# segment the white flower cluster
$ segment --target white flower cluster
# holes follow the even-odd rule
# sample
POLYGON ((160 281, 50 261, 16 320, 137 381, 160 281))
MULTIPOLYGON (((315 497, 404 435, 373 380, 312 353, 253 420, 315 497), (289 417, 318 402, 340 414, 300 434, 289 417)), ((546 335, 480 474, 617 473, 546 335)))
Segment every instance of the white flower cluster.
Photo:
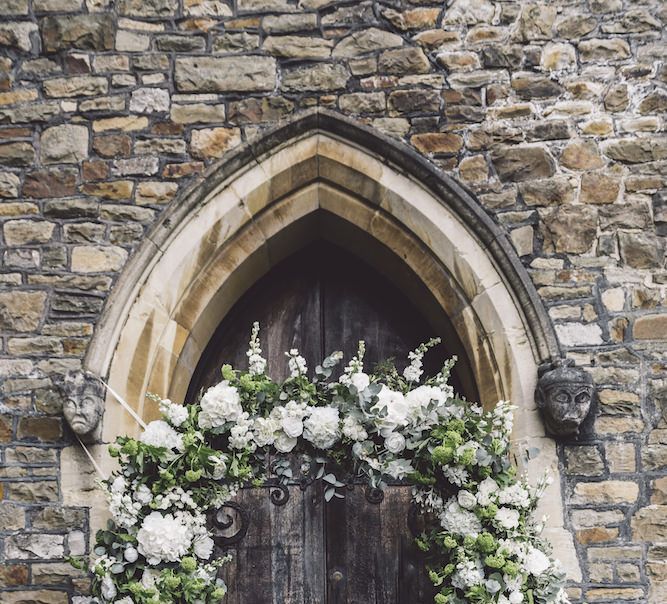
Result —
POLYGON ((306 361, 303 356, 300 355, 298 349, 292 349, 284 354, 288 357, 288 367, 290 371, 290 377, 295 378, 301 376, 305 376, 307 373, 307 366, 306 361))
POLYGON ((170 450, 183 451, 184 447, 182 434, 180 434, 171 426, 163 420, 156 420, 149 423, 144 431, 138 439, 145 444, 156 447, 162 447, 170 450))
POLYGON ((226 422, 236 422, 240 420, 243 413, 240 396, 236 388, 230 385, 228 381, 224 380, 218 384, 208 389, 200 401, 200 410, 198 422, 200 428, 205 429, 213 429, 222 427, 226 422))
POLYGON ((206 560, 210 558, 213 550, 213 541, 207 531, 205 517, 202 513, 181 511, 165 513, 154 511, 144 518, 137 534, 138 550, 140 554, 144 556, 150 565, 157 565, 163 562, 176 562, 189 553, 190 548, 198 558, 206 560))
POLYGON ((252 329, 249 347, 249 349, 246 353, 249 364, 249 373, 252 375, 260 375, 264 373, 266 369, 267 361, 262 355, 259 339, 259 323, 255 322, 252 329))
POLYGON ((174 403, 168 399, 160 399, 159 404, 160 411, 170 424, 175 427, 180 427, 188 418, 188 411, 186 407, 182 405, 174 403))

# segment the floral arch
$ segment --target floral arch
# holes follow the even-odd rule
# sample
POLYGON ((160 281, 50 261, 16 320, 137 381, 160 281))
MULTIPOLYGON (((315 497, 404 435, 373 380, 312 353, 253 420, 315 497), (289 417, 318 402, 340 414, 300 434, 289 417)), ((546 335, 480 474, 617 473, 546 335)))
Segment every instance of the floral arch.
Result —
MULTIPOLYGON (((158 406, 145 398, 147 391, 177 401, 183 398, 191 375, 212 333, 230 308, 255 281, 313 236, 315 221, 323 221, 329 234, 335 226, 339 242, 385 271, 388 263, 398 284, 419 282, 428 293, 427 312, 444 313, 452 322, 470 359, 482 402, 488 408, 507 398, 518 407, 514 431, 515 447, 536 452, 525 468, 535 478, 546 468, 559 475, 555 442, 546 436, 533 397, 539 365, 560 355, 553 328, 510 242, 468 192, 407 146, 333 113, 315 109, 229 153, 165 212, 124 270, 106 306, 86 358, 86 369, 102 377, 146 420, 157 418, 158 406)), ((554 480, 542 502, 549 519, 546 534, 573 581, 580 576, 571 534, 564 528, 560 480, 554 480)), ((138 433, 138 425, 117 404, 107 403, 102 438, 108 443, 119 435, 138 433)), ((100 450, 95 452, 104 468, 113 464, 100 450)))

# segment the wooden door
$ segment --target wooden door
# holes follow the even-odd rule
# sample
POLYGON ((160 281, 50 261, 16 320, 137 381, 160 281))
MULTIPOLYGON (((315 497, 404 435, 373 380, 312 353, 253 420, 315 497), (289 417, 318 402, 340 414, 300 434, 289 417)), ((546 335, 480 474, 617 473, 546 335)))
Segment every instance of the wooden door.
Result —
MULTIPOLYGON (((345 497, 325 504, 321 487, 317 482, 303 489, 291 486, 287 497, 268 488, 243 490, 234 501, 238 509, 227 510, 232 526, 221 534, 233 534, 245 518, 247 529, 240 540, 217 553, 232 553, 234 562, 224 567, 223 575, 229 587, 228 604, 419 604, 433 601, 433 592, 408 526, 411 492, 409 485, 388 486, 381 502, 370 502, 361 484, 348 491, 345 497)), ((316 244, 287 259, 247 292, 224 320, 209 343, 190 385, 188 400, 193 400, 198 392, 220 380, 219 369, 224 362, 246 369, 247 338, 254 320, 261 321, 261 340, 270 375, 279 380, 288 374, 285 351, 297 347, 312 368, 333 350, 342 350, 348 360, 355 352, 359 338, 367 343, 366 367, 386 358, 394 358, 399 369, 404 367, 408 352, 434 335, 444 336, 443 341, 452 342, 456 334, 435 334, 411 303, 409 297, 355 257, 330 244, 316 244)), ((434 374, 449 355, 443 344, 426 356, 425 370, 434 374)), ((467 382, 454 377, 455 387, 467 382)), ((465 392, 471 398, 476 392, 465 392)))

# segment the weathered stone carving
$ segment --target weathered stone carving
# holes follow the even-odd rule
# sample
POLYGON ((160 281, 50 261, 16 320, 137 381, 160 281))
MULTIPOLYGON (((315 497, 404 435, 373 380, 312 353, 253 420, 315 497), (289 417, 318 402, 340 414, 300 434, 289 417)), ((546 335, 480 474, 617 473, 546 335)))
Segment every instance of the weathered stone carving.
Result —
POLYGON ((104 387, 92 377, 81 372, 66 375, 62 387, 64 399, 63 406, 63 414, 71 429, 85 442, 96 442, 100 439, 101 421, 104 410, 104 387))
POLYGON ((580 425, 588 415, 595 396, 595 388, 592 377, 582 369, 574 366, 572 360, 561 360, 543 369, 539 378, 536 391, 536 401, 543 414, 546 428, 548 433, 555 436, 570 436, 578 434, 580 425))

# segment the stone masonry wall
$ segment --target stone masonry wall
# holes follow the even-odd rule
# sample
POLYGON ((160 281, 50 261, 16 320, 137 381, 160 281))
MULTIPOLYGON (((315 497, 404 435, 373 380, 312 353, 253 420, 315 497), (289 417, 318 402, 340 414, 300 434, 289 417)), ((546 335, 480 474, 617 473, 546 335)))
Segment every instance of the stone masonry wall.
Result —
POLYGON ((667 5, 659 0, 452 1, 218 0, 0 0, 0 495, 0 601, 62 604, 86 590, 87 580, 63 562, 63 556, 88 552, 88 508, 68 505, 60 474, 60 458, 75 445, 61 418, 61 402, 50 388, 57 375, 80 366, 106 297, 137 244, 167 205, 211 163, 261 129, 317 105, 344 113, 408 143, 472 190, 482 205, 509 234, 549 311, 564 350, 592 373, 600 389, 599 403, 579 440, 560 445, 569 526, 574 531, 584 581, 570 589, 576 602, 667 602, 667 338, 665 239, 667 235, 667 139, 664 134, 667 105, 667 5))

